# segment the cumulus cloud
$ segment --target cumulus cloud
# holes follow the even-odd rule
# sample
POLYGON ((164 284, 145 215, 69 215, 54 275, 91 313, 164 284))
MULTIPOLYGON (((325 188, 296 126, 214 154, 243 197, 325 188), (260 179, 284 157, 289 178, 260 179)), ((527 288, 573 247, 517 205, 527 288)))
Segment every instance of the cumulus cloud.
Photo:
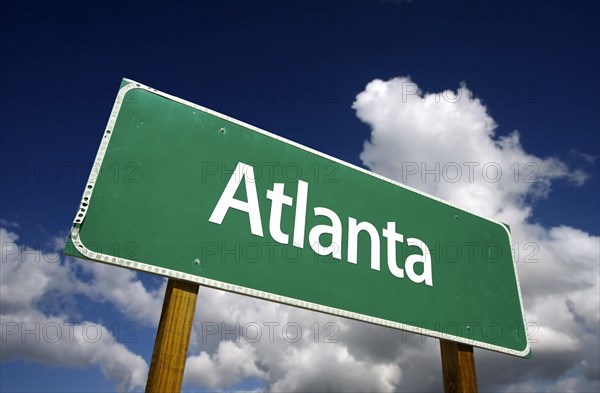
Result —
POLYGON ((194 384, 204 386, 211 388, 232 386, 242 381, 243 379, 251 377, 265 379, 266 375, 265 371, 261 370, 257 365, 256 348, 243 342, 225 341, 221 341, 215 354, 211 356, 206 352, 202 351, 199 356, 192 356, 187 359, 185 381, 194 384))
POLYGON ((200 353, 188 356, 184 382, 188 386, 199 386, 217 389, 226 389, 247 378, 262 380, 271 391, 394 391, 402 376, 401 368, 396 364, 396 355, 401 344, 401 333, 331 316, 216 290, 201 287, 190 348, 190 353, 200 353), (368 343, 371 339, 379 343, 378 347, 372 349, 368 343))
POLYGON ((86 276, 90 281, 85 281, 77 273, 76 265, 61 256, 57 250, 37 250, 18 243, 18 235, 0 227, 0 321, 2 328, 2 350, 0 356, 2 362, 18 359, 50 365, 78 368, 98 367, 108 380, 112 381, 120 392, 145 386, 148 366, 141 356, 133 353, 113 336, 110 329, 99 323, 85 320, 75 323, 73 319, 79 319, 73 304, 74 296, 79 295, 97 299, 100 294, 123 309, 130 316, 139 321, 152 321, 157 318, 156 312, 151 314, 125 305, 123 298, 140 307, 159 304, 161 296, 145 290, 139 281, 134 279, 134 273, 97 264, 76 264, 88 271, 86 276), (131 288, 128 293, 123 294, 118 290, 114 291, 114 284, 124 280, 122 288, 131 288), (114 270, 120 270, 119 274, 113 274, 114 270))
POLYGON ((350 354, 347 347, 340 345, 324 345, 312 344, 299 349, 292 350, 281 365, 285 368, 286 372, 284 376, 276 381, 271 387, 273 391, 292 391, 307 392, 314 391, 381 392, 393 392, 401 377, 401 371, 399 366, 395 364, 387 364, 359 361, 350 354))
POLYGON ((89 281, 83 282, 78 282, 79 288, 84 295, 95 301, 108 302, 114 306, 125 315, 132 316, 138 321, 155 327, 159 321, 167 280, 163 279, 157 288, 150 290, 139 280, 135 271, 105 265, 98 263, 86 263, 79 265, 83 272, 91 277, 89 281))
POLYGON ((353 106, 359 118, 372 128, 370 141, 366 142, 361 157, 364 164, 375 172, 472 209, 485 215, 510 219, 523 219, 514 215, 525 214, 527 218, 531 212, 527 204, 533 198, 547 197, 553 180, 563 179, 577 185, 583 184, 588 176, 580 170, 572 170, 563 162, 555 157, 541 158, 526 152, 520 142, 520 135, 518 131, 502 136, 496 136, 496 123, 480 100, 463 84, 455 91, 449 90, 437 93, 424 93, 408 78, 396 78, 388 81, 374 80, 357 96, 353 106))
POLYGON ((576 186, 584 183, 589 176, 581 170, 571 168, 561 160, 551 157, 542 158, 526 152, 517 130, 507 135, 497 135, 497 125, 481 101, 463 84, 458 89, 426 94, 408 77, 387 80, 374 80, 357 96, 353 106, 358 117, 372 128, 370 140, 365 143, 361 158, 366 166, 376 172, 474 211, 507 223, 511 226, 515 253, 529 326, 529 334, 534 354, 534 360, 523 362, 479 350, 480 383, 493 390, 531 389, 535 390, 560 389, 574 386, 598 388, 599 318, 599 274, 600 238, 575 228, 564 226, 545 228, 533 222, 532 200, 549 197, 553 182, 563 180, 576 186), (496 365, 504 362, 514 371, 510 378, 496 372, 496 365))

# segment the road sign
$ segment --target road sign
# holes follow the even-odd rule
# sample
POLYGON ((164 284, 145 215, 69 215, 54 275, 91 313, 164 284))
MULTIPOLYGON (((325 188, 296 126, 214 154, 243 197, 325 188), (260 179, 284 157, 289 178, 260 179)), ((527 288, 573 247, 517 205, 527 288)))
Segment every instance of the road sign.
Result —
POLYGON ((237 120, 129 80, 123 80, 73 224, 66 250, 67 254, 318 311, 521 356, 529 353, 518 279, 511 252, 510 234, 507 226, 237 120))

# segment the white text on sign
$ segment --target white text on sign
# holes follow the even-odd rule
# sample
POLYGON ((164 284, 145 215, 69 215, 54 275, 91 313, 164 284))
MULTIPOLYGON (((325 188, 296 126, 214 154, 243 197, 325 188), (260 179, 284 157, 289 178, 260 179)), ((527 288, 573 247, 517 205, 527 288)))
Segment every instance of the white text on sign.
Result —
MULTIPOLYGON (((209 219, 210 222, 221 225, 230 208, 247 213, 250 225, 250 230, 253 235, 263 237, 263 228, 253 166, 239 162, 236 167, 217 203, 209 219), (246 200, 235 199, 235 195, 243 179, 246 191, 246 200)), ((292 243, 295 247, 304 248, 309 184, 299 179, 294 206, 294 199, 284 193, 285 183, 274 183, 272 189, 267 190, 266 198, 272 201, 269 222, 269 231, 272 238, 282 244, 289 244, 290 236, 281 230, 281 219, 284 206, 295 208, 295 216, 292 243)), ((406 275, 413 283, 424 283, 428 286, 433 286, 430 252, 426 244, 418 238, 406 238, 406 244, 420 249, 420 253, 406 256, 403 267, 398 266, 396 245, 404 241, 404 235, 396 232, 396 222, 388 221, 386 227, 382 229, 382 236, 387 239, 387 266, 392 275, 402 279, 406 275), (416 272, 416 264, 422 265, 421 273, 416 272)), ((320 255, 329 255, 338 260, 342 260, 342 237, 343 229, 342 222, 336 212, 324 207, 313 207, 313 216, 322 216, 330 219, 331 225, 316 225, 308 232, 309 244, 313 251, 320 255), (320 237, 325 234, 330 235, 332 239, 331 244, 325 246, 321 244, 320 237)), ((361 232, 368 234, 371 241, 371 257, 370 268, 380 272, 380 235, 374 225, 366 221, 358 222, 354 217, 348 217, 348 240, 346 257, 348 263, 357 264, 358 244, 358 237, 361 232)))

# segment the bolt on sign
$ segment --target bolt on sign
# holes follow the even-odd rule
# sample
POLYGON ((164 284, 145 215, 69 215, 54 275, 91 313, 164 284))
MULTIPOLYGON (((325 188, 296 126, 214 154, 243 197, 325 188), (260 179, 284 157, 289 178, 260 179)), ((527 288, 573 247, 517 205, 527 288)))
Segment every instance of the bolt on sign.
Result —
POLYGON ((521 297, 507 226, 355 166, 237 120, 125 78, 118 93, 75 218, 66 249, 66 254, 313 310, 520 356, 529 355, 521 297))

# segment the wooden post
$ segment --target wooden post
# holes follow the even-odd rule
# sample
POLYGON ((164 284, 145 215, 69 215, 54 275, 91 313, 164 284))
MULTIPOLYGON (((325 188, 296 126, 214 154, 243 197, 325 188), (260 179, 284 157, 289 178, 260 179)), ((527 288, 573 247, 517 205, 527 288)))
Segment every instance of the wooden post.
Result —
POLYGON ((184 370, 199 286, 192 283, 169 279, 164 300, 149 372, 146 387, 146 392, 180 392, 184 370))
POLYGON ((445 393, 477 393, 477 385, 475 365, 472 346, 462 344, 442 339, 440 343, 444 388, 445 393))

